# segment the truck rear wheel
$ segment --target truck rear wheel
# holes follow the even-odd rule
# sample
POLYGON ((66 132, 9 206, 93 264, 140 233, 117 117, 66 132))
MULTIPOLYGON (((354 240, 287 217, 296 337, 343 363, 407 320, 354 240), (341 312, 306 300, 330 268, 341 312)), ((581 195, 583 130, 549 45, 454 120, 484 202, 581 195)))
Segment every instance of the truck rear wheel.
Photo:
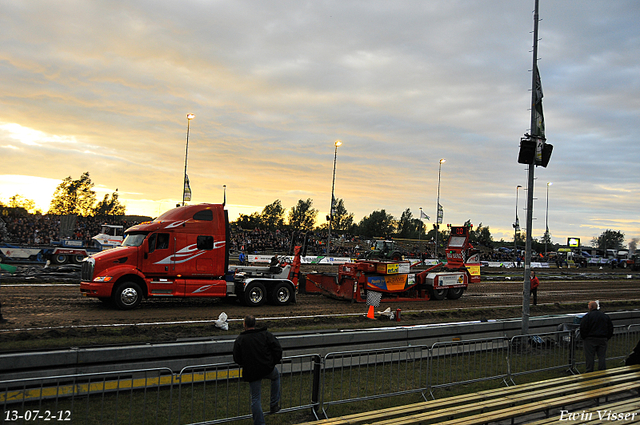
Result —
POLYGON ((67 263, 68 259, 67 255, 63 254, 57 254, 52 256, 51 261, 54 264, 61 265, 67 263))
POLYGON ((81 264, 83 261, 85 257, 84 255, 74 255, 72 258, 72 262, 76 264, 81 264))
POLYGON ((261 306, 266 302, 267 294, 265 286, 259 282, 251 282, 246 288, 244 294, 244 301, 246 305, 251 306, 261 306))
POLYGON ((446 297, 449 299, 454 300, 458 299, 463 295, 464 289, 465 288, 448 288, 446 297))
POLYGON ((113 300, 115 304, 119 309, 124 310, 129 310, 134 308, 138 306, 142 299, 142 291, 140 287, 137 283, 133 282, 125 282, 118 286, 115 291, 113 295, 113 300))
POLYGON ((270 300, 272 304, 282 306, 287 305, 292 301, 293 295, 292 288, 286 282, 282 282, 275 285, 271 294, 270 300))
POLYGON ((445 299, 448 293, 448 289, 446 288, 442 288, 444 289, 431 289, 431 298, 439 301, 445 299))

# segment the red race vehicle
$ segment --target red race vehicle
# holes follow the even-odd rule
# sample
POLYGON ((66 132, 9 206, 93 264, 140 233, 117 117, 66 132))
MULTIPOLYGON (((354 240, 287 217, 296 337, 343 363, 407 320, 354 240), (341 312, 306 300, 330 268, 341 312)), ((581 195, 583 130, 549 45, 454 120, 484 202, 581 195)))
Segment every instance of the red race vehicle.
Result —
POLYGON ((108 303, 114 303, 119 309, 132 309, 139 305, 144 297, 234 297, 249 305, 259 306, 267 302, 277 305, 286 305, 295 301, 300 263, 300 250, 298 246, 292 264, 280 264, 276 262, 266 267, 229 266, 229 233, 228 214, 223 204, 201 204, 178 207, 163 214, 156 219, 127 229, 123 243, 120 247, 94 254, 83 262, 80 290, 84 296, 97 298, 108 303))

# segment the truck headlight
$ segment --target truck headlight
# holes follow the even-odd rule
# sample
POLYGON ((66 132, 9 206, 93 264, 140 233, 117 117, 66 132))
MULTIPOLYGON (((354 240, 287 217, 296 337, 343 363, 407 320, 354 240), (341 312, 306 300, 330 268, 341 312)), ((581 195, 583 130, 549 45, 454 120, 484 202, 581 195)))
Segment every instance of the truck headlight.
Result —
POLYGON ((108 282, 113 278, 110 276, 99 276, 94 279, 94 282, 108 282))

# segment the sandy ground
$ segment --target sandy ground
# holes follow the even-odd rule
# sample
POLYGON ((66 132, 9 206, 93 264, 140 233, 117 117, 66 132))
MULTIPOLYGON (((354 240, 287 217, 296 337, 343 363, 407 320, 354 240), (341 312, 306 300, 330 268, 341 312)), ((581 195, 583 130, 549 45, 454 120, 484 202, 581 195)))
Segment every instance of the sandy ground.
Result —
MULTIPOLYGON (((370 321, 364 317, 367 311, 367 305, 335 300, 320 295, 298 294, 297 303, 284 307, 267 305, 257 308, 244 306, 237 302, 217 299, 156 299, 143 301, 139 308, 129 311, 120 311, 95 299, 81 296, 78 284, 70 283, 55 284, 49 283, 3 282, 0 291, 3 316, 9 320, 8 324, 0 325, 0 341, 30 332, 34 334, 56 337, 70 329, 88 329, 93 332, 113 324, 136 326, 145 323, 145 333, 152 334, 157 330, 163 339, 188 335, 197 336, 193 324, 211 323, 224 311, 230 319, 230 330, 241 330, 240 320, 247 314, 253 314, 260 320, 267 321, 270 329, 275 330, 294 327, 323 328, 337 328, 367 326, 370 321), (56 329, 53 335, 47 330, 56 329)), ((496 271, 485 274, 487 281, 471 285, 462 298, 455 300, 383 303, 375 311, 381 311, 388 307, 402 310, 401 319, 405 324, 520 317, 522 308, 522 282, 513 271, 496 271)), ((559 275, 558 271, 538 272, 541 281, 537 306, 531 306, 531 316, 585 311, 588 300, 599 299, 608 311, 633 309, 640 305, 640 279, 638 273, 631 275, 621 272, 612 276, 610 272, 588 276, 576 272, 559 275)))

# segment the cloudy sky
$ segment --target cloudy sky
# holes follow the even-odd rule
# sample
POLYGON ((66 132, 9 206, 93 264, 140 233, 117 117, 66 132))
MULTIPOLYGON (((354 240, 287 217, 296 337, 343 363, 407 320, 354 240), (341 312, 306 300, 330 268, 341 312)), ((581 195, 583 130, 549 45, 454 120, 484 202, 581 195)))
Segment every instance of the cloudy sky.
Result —
MULTIPOLYGON (((0 201, 17 193, 34 200, 46 212, 52 193, 63 178, 89 171, 100 199, 117 188, 128 212, 156 216, 181 201, 187 124, 186 113, 196 114, 190 125, 188 168, 194 202, 222 202, 224 184, 231 217, 259 210, 279 198, 286 209, 309 197, 323 218, 329 209, 335 139, 344 141, 338 151, 335 193, 357 220, 381 208, 398 218, 407 207, 418 217, 420 206, 434 221, 440 157, 446 159, 440 176, 444 223, 461 224, 466 220, 489 227, 495 239, 512 240, 516 206, 522 226, 525 222, 527 171, 517 160, 519 140, 529 130, 534 0, 259 1, 227 0, 140 1, 2 0, 0 8, 0 201)), ((548 167, 535 169, 533 237, 543 237, 548 183, 548 224, 554 242, 566 243, 566 237, 580 237, 584 245, 607 229, 623 231, 627 242, 640 236, 640 144, 637 137, 640 112, 640 5, 639 1, 540 0, 539 53, 547 137, 555 149, 548 167)))

